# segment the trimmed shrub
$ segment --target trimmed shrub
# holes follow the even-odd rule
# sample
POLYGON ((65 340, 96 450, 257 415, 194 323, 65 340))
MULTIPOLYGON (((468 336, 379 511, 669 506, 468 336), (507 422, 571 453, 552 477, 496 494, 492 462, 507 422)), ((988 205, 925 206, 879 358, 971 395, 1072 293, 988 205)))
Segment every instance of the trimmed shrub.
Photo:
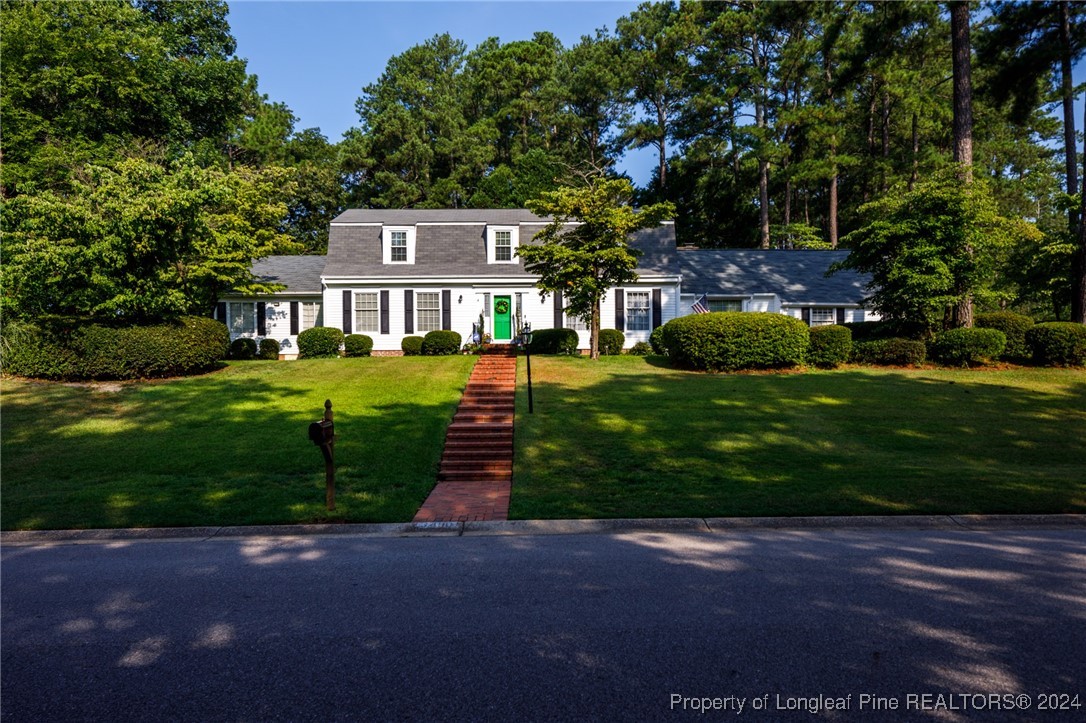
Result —
POLYGON ((918 340, 927 337, 928 330, 922 325, 915 322, 885 321, 850 322, 843 325, 850 330, 853 342, 881 339, 901 338, 918 340))
POLYGON ((531 353, 536 354, 576 355, 578 351, 579 337, 575 330, 563 328, 553 328, 533 331, 533 337, 530 347, 531 353))
POLYGON ((1048 322, 1035 325, 1026 334, 1026 343, 1031 350, 1033 362, 1048 366, 1086 366, 1086 326, 1072 322, 1048 322))
POLYGON ((923 362, 926 354, 926 348, 923 342, 899 338, 877 339, 865 341, 855 341, 852 346, 851 361, 862 364, 904 366, 915 366, 923 362))
POLYGON ((0 340, 0 368, 4 373, 42 379, 66 379, 79 377, 79 361, 76 355, 63 339, 33 324, 14 321, 8 321, 3 324, 0 340))
POLYGON ((270 338, 265 338, 260 343, 258 357, 265 360, 278 360, 281 349, 278 341, 270 338))
POLYGON ((1035 325, 1033 319, 1027 316, 1005 311, 997 312, 976 314, 974 318, 975 327, 1000 330, 1006 336, 1006 345, 1002 354, 1003 359, 1025 360, 1029 358, 1030 352, 1025 339, 1027 331, 1035 325))
POLYGON ((337 357, 345 336, 340 329, 321 326, 304 330, 297 336, 297 344, 300 358, 316 358, 337 357))
POLYGON ((423 337, 417 336, 407 336, 402 339, 401 348, 405 356, 416 356, 422 354, 422 348, 424 340, 423 337))
POLYGON ((809 346, 807 356, 808 363, 822 368, 833 368, 839 366, 848 360, 852 349, 852 333, 848 328, 839 325, 813 326, 809 331, 809 346))
POLYGON ((653 351, 651 346, 648 342, 640 341, 634 344, 630 349, 628 353, 632 355, 642 356, 646 356, 654 352, 653 351))
POLYGON ((238 338, 231 342, 229 349, 229 358, 236 360, 251 360, 256 356, 258 348, 257 342, 253 339, 249 338, 238 338))
POLYGON ((614 329, 600 329, 598 337, 598 342, 599 350, 602 355, 621 355, 625 341, 625 336, 621 331, 614 329))
POLYGON ((350 357, 367 357, 371 356, 374 342, 370 336, 361 334, 349 334, 344 339, 345 356, 350 357))
POLYGON ((671 362, 678 366, 713 371, 728 371, 745 369, 794 367, 802 362, 809 342, 809 329, 801 320, 780 314, 740 312, 715 312, 681 317, 671 320, 664 326, 663 339, 671 362))
POLYGON ((955 366, 970 366, 982 364, 999 357, 1004 351, 1006 344, 1006 336, 1000 330, 988 328, 957 328, 936 335, 930 349, 930 355, 932 359, 946 365, 955 366))
POLYGON ((427 333, 423 339, 421 350, 423 355, 433 356, 446 355, 453 355, 458 353, 460 349, 462 341, 462 337, 458 332, 446 330, 434 330, 427 333))
POLYGON ((659 355, 667 355, 667 350, 663 339, 664 329, 662 325, 653 330, 650 336, 649 342, 653 353, 659 355))

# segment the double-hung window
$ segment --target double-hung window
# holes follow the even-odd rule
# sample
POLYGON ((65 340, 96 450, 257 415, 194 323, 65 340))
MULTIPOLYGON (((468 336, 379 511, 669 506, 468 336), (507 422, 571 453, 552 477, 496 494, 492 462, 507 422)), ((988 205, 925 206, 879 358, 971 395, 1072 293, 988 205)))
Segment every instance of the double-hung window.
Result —
POLYGON ((507 262, 512 260, 512 236, 511 231, 505 230, 501 231, 496 231, 494 236, 495 240, 495 261, 502 262, 507 262))
POLYGON ((404 263, 408 262, 407 235, 406 231, 390 231, 390 253, 391 261, 395 263, 404 263))
POLYGON ((650 292, 628 291, 626 295, 626 331, 651 331, 650 292))
POLYGON ((383 260, 384 264, 415 264, 415 245, 416 235, 414 227, 397 227, 391 228, 385 227, 382 232, 383 260))
POLYGON ((565 327, 577 331, 589 331, 588 326, 579 316, 566 314, 565 319, 565 327))
POLYGON ((378 292, 355 293, 354 328, 360 332, 377 332, 379 328, 379 311, 378 292))
POLYGON ((712 312, 742 312, 742 301, 730 299, 708 299, 709 310, 712 312))
POLYGON ((426 332, 441 329, 441 315, 440 292, 418 292, 416 296, 416 327, 419 332, 426 332))
POLYGON ((303 302, 300 304, 301 310, 301 331, 322 325, 322 306, 320 302, 303 302))
POLYGON ((810 322, 811 326, 831 325, 835 323, 836 319, 835 309, 831 308, 812 308, 810 314, 810 322))
POLYGON ((257 331, 257 322, 255 310, 255 304, 251 302, 230 302, 228 305, 228 315, 230 330, 233 335, 255 335, 257 331))

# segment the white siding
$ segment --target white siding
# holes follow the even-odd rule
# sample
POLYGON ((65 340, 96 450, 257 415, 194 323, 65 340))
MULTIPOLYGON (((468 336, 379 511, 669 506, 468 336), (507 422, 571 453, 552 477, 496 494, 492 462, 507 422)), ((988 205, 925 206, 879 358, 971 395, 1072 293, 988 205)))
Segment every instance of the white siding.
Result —
MULTIPOLYGON (((252 338, 258 342, 265 338, 275 339, 280 345, 280 354, 287 358, 294 358, 297 354, 297 336, 291 334, 290 313, 291 302, 304 303, 321 303, 321 296, 298 296, 268 297, 247 297, 230 298, 224 301, 228 303, 265 303, 265 316, 266 332, 264 336, 254 333, 231 334, 231 340, 242 337, 252 338)), ((301 324, 301 308, 299 308, 299 324, 301 324)))

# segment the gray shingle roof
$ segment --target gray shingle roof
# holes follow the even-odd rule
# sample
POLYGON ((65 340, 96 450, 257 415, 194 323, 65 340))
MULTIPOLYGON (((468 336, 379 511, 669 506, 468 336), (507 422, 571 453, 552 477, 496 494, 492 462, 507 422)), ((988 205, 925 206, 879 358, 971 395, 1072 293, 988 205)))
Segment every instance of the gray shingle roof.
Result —
POLYGON ((322 290, 321 277, 328 259, 324 256, 271 256, 255 261, 252 268, 254 275, 265 282, 285 284, 288 288, 281 293, 306 294, 319 294, 322 290))
MULTIPOLYGON (((324 276, 335 277, 445 276, 458 277, 533 277, 524 270, 521 260, 514 264, 488 264, 486 256, 486 225, 520 225, 520 244, 530 244, 533 235, 543 229, 549 220, 522 209, 479 210, 475 209, 434 209, 412 210, 353 209, 344 212, 333 221, 330 228, 328 260, 324 276), (359 224, 375 224, 415 226, 415 263, 411 265, 382 263, 381 226, 359 224)), ((631 244, 645 252, 638 269, 639 273, 676 273, 667 251, 674 254, 675 238, 674 225, 668 224, 634 234, 631 244)))
POLYGON ((831 264, 845 259, 849 252, 845 250, 822 251, 804 250, 707 249, 685 249, 676 252, 684 293, 705 294, 725 296, 744 296, 760 293, 776 293, 785 303, 806 304, 861 303, 868 294, 866 287, 870 278, 852 271, 840 271, 829 277, 825 275, 831 264))

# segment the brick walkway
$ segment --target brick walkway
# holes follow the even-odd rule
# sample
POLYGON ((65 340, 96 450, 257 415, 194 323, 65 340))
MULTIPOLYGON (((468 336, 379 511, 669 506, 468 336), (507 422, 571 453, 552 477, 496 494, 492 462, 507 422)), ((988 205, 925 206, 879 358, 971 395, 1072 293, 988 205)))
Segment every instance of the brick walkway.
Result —
POLYGON ((414 518, 416 522, 449 521, 506 520, 508 515, 513 459, 513 432, 516 367, 516 348, 511 346, 492 347, 479 358, 473 370, 457 411, 447 431, 444 450, 440 465, 437 484, 414 518))

